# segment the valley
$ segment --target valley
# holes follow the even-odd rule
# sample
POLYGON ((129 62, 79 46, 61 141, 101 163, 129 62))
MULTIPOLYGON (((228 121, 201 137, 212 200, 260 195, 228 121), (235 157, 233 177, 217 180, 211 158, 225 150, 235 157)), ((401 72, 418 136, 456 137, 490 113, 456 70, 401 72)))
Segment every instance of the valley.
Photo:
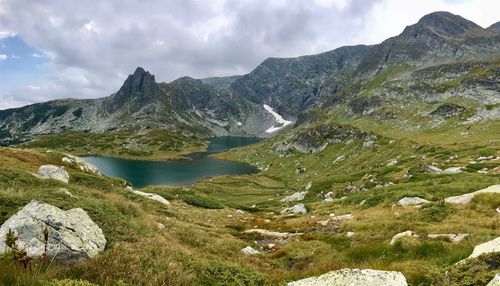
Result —
MULTIPOLYGON (((446 12, 434 12, 405 28, 402 33, 379 44, 342 47, 325 53, 294 58, 268 58, 247 75, 203 79, 181 78, 168 83, 157 83, 153 75, 139 67, 113 96, 90 100, 60 100, 0 111, 0 161, 0 224, 15 223, 15 216, 35 200, 67 211, 80 207, 103 233, 106 243, 95 255, 63 246, 64 251, 85 256, 73 262, 33 259, 30 272, 22 268, 11 252, 0 256, 0 285, 330 285, 346 276, 361 282, 370 275, 354 269, 379 270, 379 285, 487 285, 500 272, 500 34, 497 24, 485 29, 457 15, 446 12), (52 173, 44 171, 46 165, 56 166, 52 173), (83 163, 74 158, 70 154, 83 156, 83 163)), ((35 224, 28 236, 18 235, 20 244, 41 243, 42 228, 35 224)), ((35 253, 44 247, 27 247, 35 253)), ((51 226, 51 235, 61 230, 51 226)), ((56 238, 47 244, 57 245, 56 238)))

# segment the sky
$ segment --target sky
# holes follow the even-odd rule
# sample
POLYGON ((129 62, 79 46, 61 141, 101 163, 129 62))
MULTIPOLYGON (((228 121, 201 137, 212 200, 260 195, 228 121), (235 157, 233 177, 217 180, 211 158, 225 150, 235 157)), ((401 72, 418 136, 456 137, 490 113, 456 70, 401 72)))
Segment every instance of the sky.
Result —
POLYGON ((168 82, 182 76, 200 78, 248 73, 267 57, 290 57, 323 52, 347 45, 378 43, 389 37, 397 35, 408 25, 415 24, 423 15, 436 11, 450 11, 485 27, 500 20, 500 0, 250 0, 23 0, 0 0, 0 110, 60 98, 94 98, 107 96, 118 90, 127 76, 140 66, 154 74, 157 81, 168 82))

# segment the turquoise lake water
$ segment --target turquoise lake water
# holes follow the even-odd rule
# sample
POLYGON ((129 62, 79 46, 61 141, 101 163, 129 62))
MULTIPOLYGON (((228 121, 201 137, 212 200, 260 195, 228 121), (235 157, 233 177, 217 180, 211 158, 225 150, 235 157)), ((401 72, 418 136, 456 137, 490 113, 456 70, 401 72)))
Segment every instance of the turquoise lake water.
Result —
POLYGON ((258 169, 252 166, 229 161, 211 158, 209 155, 222 152, 232 148, 253 144, 263 139, 252 137, 216 137, 210 139, 207 151, 195 153, 186 156, 187 159, 164 161, 144 161, 98 156, 90 156, 82 158, 86 161, 93 164, 99 168, 102 173, 108 176, 119 177, 128 181, 136 188, 140 188, 149 185, 180 185, 192 183, 206 177, 228 175, 249 174, 258 172, 258 169))

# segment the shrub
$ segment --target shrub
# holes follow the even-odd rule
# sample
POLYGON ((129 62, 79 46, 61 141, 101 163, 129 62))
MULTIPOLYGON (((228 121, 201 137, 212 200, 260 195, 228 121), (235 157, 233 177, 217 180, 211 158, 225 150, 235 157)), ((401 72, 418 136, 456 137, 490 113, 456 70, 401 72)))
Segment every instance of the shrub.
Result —
POLYGON ((199 270, 199 279, 200 285, 204 285, 211 286, 209 285, 228 286, 239 286, 237 285, 246 286, 257 286, 264 285, 265 281, 263 275, 255 271, 250 270, 246 268, 237 266, 229 265, 220 261, 212 261, 208 263, 200 265, 199 270))
POLYGON ((182 198, 186 203, 195 206, 210 209, 222 209, 223 207, 220 203, 214 200, 208 198, 195 195, 186 195, 182 196, 182 198))
POLYGON ((448 271, 442 271, 434 277, 434 284, 437 285, 475 286, 486 285, 495 275, 500 269, 500 251, 495 253, 485 254, 473 259, 468 259, 463 263, 455 264, 448 269, 448 271))

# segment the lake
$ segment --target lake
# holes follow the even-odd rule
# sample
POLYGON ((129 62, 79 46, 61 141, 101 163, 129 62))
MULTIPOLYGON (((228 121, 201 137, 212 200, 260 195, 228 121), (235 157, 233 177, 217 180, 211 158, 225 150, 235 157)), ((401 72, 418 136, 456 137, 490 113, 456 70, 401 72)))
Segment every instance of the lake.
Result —
POLYGON ((258 172, 258 168, 248 165, 224 160, 214 159, 208 155, 223 152, 232 148, 244 146, 252 144, 262 140, 262 138, 252 137, 233 137, 227 136, 211 138, 206 152, 199 152, 186 155, 186 159, 163 161, 154 161, 132 160, 118 158, 98 156, 93 156, 83 157, 84 160, 97 166, 102 173, 108 176, 119 177, 124 179, 131 183, 135 188, 141 188, 148 185, 180 185, 193 183, 205 177, 227 175, 249 174, 258 172))

